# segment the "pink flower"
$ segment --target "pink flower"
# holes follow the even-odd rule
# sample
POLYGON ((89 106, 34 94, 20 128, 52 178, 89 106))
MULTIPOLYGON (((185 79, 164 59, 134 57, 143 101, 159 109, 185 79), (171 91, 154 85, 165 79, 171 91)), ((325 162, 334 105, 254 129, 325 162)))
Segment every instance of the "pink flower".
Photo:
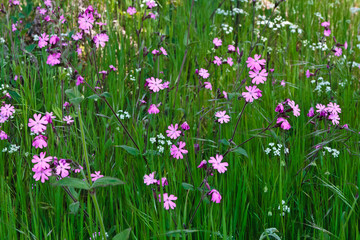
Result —
POLYGON ((199 71, 199 77, 200 75, 203 79, 207 79, 210 75, 208 72, 208 70, 201 68, 199 71))
POLYGON ((155 49, 151 52, 154 56, 155 55, 159 54, 159 51, 156 49, 155 49))
POLYGON ((39 38, 38 47, 41 48, 42 48, 48 45, 49 37, 50 36, 45 33, 43 33, 39 38))
POLYGON ((225 99, 228 99, 228 95, 226 91, 221 92, 223 93, 225 99))
POLYGON ((46 143, 47 138, 46 136, 40 135, 38 136, 36 136, 33 141, 32 144, 32 146, 36 147, 34 148, 39 148, 41 149, 45 147, 47 147, 47 141, 46 143))
POLYGON ((46 169, 34 169, 34 168, 32 169, 35 173, 33 177, 36 180, 34 181, 39 181, 41 178, 41 182, 44 183, 46 179, 47 181, 49 178, 47 177, 51 176, 52 170, 50 168, 46 169))
POLYGON ((225 122, 226 123, 230 121, 230 116, 228 115, 226 115, 226 111, 220 111, 215 113, 215 117, 219 118, 218 119, 217 121, 222 124, 225 122))
POLYGON ((45 131, 46 130, 46 126, 48 123, 45 116, 43 118, 41 114, 34 114, 34 120, 30 118, 29 120, 28 127, 30 127, 32 132, 37 133, 41 133, 45 131))
POLYGON ((334 50, 334 55, 339 57, 340 56, 342 55, 342 49, 338 47, 335 47, 334 50))
POLYGON ((4 131, 0 130, 0 139, 3 140, 8 139, 8 136, 4 131))
POLYGON ((150 9, 157 6, 157 4, 152 0, 148 0, 146 3, 147 7, 150 9))
POLYGON ((280 105, 279 103, 275 109, 275 112, 283 113, 284 111, 284 107, 282 103, 280 103, 280 105))
POLYGON ((94 19, 93 14, 89 12, 85 12, 85 13, 79 16, 78 20, 79 28, 88 32, 89 30, 93 28, 94 19))
POLYGON ((219 192, 215 189, 213 189, 207 194, 210 195, 211 195, 211 201, 215 202, 216 203, 220 203, 220 202, 222 198, 222 197, 219 192))
POLYGON ((150 18, 155 20, 157 15, 151 12, 149 14, 150 18))
POLYGON ((172 145, 171 150, 170 149, 172 157, 178 159, 183 159, 183 154, 187 154, 189 152, 185 149, 183 149, 185 146, 186 145, 185 142, 180 141, 179 143, 179 147, 176 147, 176 145, 172 145))
POLYGON ((290 100, 289 102, 288 100, 288 105, 293 109, 293 113, 295 117, 296 117, 300 116, 300 110, 298 105, 296 105, 294 101, 290 100))
POLYGON ((324 22, 320 24, 322 25, 320 26, 322 26, 326 28, 330 26, 330 22, 324 22))
POLYGON ((96 48, 99 48, 99 46, 104 47, 105 47, 105 43, 109 41, 109 39, 108 35, 104 33, 99 33, 101 34, 97 34, 93 39, 96 45, 96 48))
POLYGON ((69 115, 70 116, 64 116, 63 121, 64 121, 69 125, 70 125, 75 121, 71 119, 73 118, 69 115))
POLYGON ((306 72, 306 77, 309 78, 311 77, 309 76, 313 76, 313 75, 308 69, 306 72))
POLYGON ((190 129, 190 127, 186 121, 181 125, 181 127, 184 131, 185 129, 185 131, 190 129))
POLYGON ((335 103, 330 102, 327 106, 326 109, 329 113, 336 114, 341 113, 341 109, 340 106, 335 103))
POLYGON ((256 87, 258 86, 247 86, 245 87, 248 92, 244 92, 243 91, 242 96, 245 98, 246 102, 253 102, 255 98, 256 99, 257 99, 262 96, 261 94, 261 90, 256 87))
POLYGON ((231 52, 235 52, 236 51, 235 46, 231 45, 228 45, 228 51, 231 52))
POLYGON ((266 61, 265 59, 261 59, 260 61, 261 55, 255 54, 254 58, 249 57, 247 61, 246 60, 247 66, 247 67, 251 69, 251 70, 255 70, 260 71, 264 65, 265 65, 266 61))
POLYGON ((328 118, 328 119, 332 121, 333 125, 338 125, 339 123, 340 118, 338 114, 336 113, 331 113, 328 118))
POLYGON ((73 33, 72 38, 76 41, 77 41, 81 39, 82 39, 83 36, 81 32, 79 32, 74 34, 73 33))
POLYGON ((215 64, 219 66, 223 63, 222 62, 221 58, 220 58, 217 56, 213 57, 216 59, 212 62, 215 64))
POLYGON ((54 54, 50 54, 47 59, 47 63, 46 61, 47 64, 52 66, 56 65, 60 63, 60 60, 59 60, 61 56, 61 54, 59 53, 52 53, 54 54))
POLYGON ((76 51, 79 57, 80 56, 82 55, 82 50, 79 46, 76 50, 76 51))
POLYGON ((348 45, 347 41, 345 41, 344 45, 345 51, 348 47, 348 45))
POLYGON ((212 90, 212 86, 210 82, 204 82, 205 88, 208 89, 212 90))
POLYGON ((112 65, 110 65, 109 68, 113 71, 117 71, 118 69, 112 65))
POLYGON ((315 111, 320 114, 325 112, 326 114, 327 109, 325 105, 319 104, 317 104, 316 107, 317 110, 315 111))
POLYGON ((233 66, 234 62, 233 64, 233 59, 230 57, 228 57, 226 61, 227 61, 227 65, 228 64, 231 66, 233 66))
POLYGON ((160 47, 160 50, 163 55, 167 56, 168 55, 166 51, 163 47, 160 47))
POLYGON ((167 136, 171 138, 172 139, 176 139, 180 136, 181 132, 181 131, 176 129, 178 129, 178 124, 175 124, 175 127, 172 123, 169 127, 168 125, 168 130, 166 130, 167 136))
POLYGON ((148 175, 144 175, 144 183, 147 185, 153 184, 158 182, 157 181, 154 177, 156 172, 153 172, 148 175))
POLYGON ((161 195, 159 193, 159 201, 160 203, 163 199, 164 204, 164 208, 167 210, 169 210, 169 208, 173 209, 177 206, 176 205, 174 202, 171 201, 177 200, 177 196, 176 198, 174 195, 170 195, 169 197, 168 193, 164 193, 161 199, 161 195))
POLYGON ((218 38, 214 38, 216 39, 213 39, 213 43, 215 46, 216 47, 220 47, 222 44, 222 40, 218 38))
POLYGON ((255 72, 251 71, 249 71, 249 74, 250 78, 254 78, 252 80, 252 83, 257 85, 261 83, 263 83, 267 80, 268 72, 267 74, 266 69, 262 69, 261 71, 255 70, 255 72))
POLYGON ((170 82, 168 80, 166 83, 165 81, 163 85, 162 85, 164 89, 170 88, 169 87, 170 82))
POLYGON ((285 119, 280 117, 280 118, 277 119, 277 123, 279 124, 280 123, 282 124, 280 125, 282 129, 287 130, 289 130, 291 127, 290 123, 285 119))
POLYGON ((84 83, 84 78, 80 75, 77 76, 76 86, 77 86, 84 83))
POLYGON ((7 121, 8 119, 9 118, 0 114, 0 123, 3 123, 7 121))
POLYGON ((91 174, 92 182, 94 182, 98 179, 104 177, 104 175, 100 175, 100 171, 95 171, 95 173, 93 174, 91 174))
POLYGON ((68 176, 69 174, 69 169, 71 169, 70 164, 66 162, 66 160, 65 159, 61 159, 59 162, 59 164, 56 168, 56 174, 62 177, 63 178, 68 176))
POLYGON ((151 77, 151 78, 146 79, 146 81, 148 84, 149 89, 153 91, 154 92, 159 92, 159 91, 164 89, 162 82, 162 79, 158 79, 158 78, 151 77))
POLYGON ((329 29, 325 29, 324 32, 325 37, 326 36, 330 36, 331 34, 331 30, 329 29))
POLYGON ((151 104, 148 110, 148 113, 151 114, 156 114, 160 112, 156 105, 155 104, 151 104))
POLYGON ((227 171, 227 169, 228 163, 226 162, 222 162, 223 158, 223 156, 221 155, 216 154, 216 157, 210 157, 209 163, 212 163, 213 168, 217 170, 220 173, 225 173, 223 172, 227 171))
POLYGON ((312 106, 309 110, 308 114, 306 115, 309 117, 314 117, 315 116, 314 109, 312 106))
POLYGON ((17 30, 16 26, 18 25, 16 24, 12 24, 12 32, 15 32, 17 30))
POLYGON ((53 115, 53 112, 48 113, 47 111, 45 115, 46 120, 48 123, 52 123, 52 119, 55 119, 57 117, 53 115))
POLYGON ((285 87, 286 83, 285 80, 282 80, 280 84, 281 86, 285 87))
POLYGON ((201 163, 196 167, 199 168, 205 168, 207 164, 207 161, 206 160, 202 160, 201 163))
POLYGON ((42 169, 46 169, 50 167, 49 163, 47 162, 51 162, 53 159, 54 158, 50 156, 46 157, 45 158, 46 152, 41 152, 39 156, 35 155, 33 156, 32 163, 36 163, 33 169, 38 169, 38 170, 42 169))
POLYGON ((57 35, 52 35, 54 36, 51 36, 49 43, 53 45, 54 45, 58 42, 59 42, 60 39, 59 38, 57 35))
POLYGON ((0 108, 0 113, 3 117, 7 117, 7 118, 11 116, 12 116, 15 111, 14 105, 13 107, 11 104, 6 104, 0 108))
MULTIPOLYGON (((162 177, 164 178, 161 178, 161 186, 163 187, 168 185, 168 181, 167 181, 166 177, 162 177)), ((157 180, 157 183, 160 187, 160 180, 157 180)))
POLYGON ((39 14, 44 15, 46 15, 44 14, 48 11, 46 9, 42 8, 39 9, 39 14))
POLYGON ((135 7, 129 6, 127 10, 127 12, 129 15, 133 15, 136 14, 137 11, 135 7))

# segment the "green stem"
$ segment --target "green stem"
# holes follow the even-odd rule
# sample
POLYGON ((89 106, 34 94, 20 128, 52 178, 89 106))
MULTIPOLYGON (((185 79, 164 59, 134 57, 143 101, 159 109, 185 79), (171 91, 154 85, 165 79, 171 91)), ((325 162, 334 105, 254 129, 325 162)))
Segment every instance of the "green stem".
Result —
MULTIPOLYGON (((90 167, 87 150, 86 146, 85 135, 82 119, 81 114, 81 109, 79 104, 78 109, 79 123, 80 127, 82 143, 83 147, 85 160, 88 179, 89 183, 92 183, 91 178, 91 174, 90 167)), ((101 235, 106 239, 106 233, 104 224, 102 216, 98 202, 96 197, 95 190, 94 191, 94 192, 90 194, 95 207, 96 211, 97 218, 100 224, 101 231, 101 235)))

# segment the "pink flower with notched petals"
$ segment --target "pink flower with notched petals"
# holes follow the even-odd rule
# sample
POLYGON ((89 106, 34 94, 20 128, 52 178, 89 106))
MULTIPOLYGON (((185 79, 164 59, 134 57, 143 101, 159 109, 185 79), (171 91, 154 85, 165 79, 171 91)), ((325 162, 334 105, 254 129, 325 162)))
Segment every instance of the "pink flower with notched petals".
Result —
POLYGON ((254 71, 249 71, 249 74, 250 78, 254 78, 252 80, 252 83, 257 85, 261 83, 263 83, 267 80, 268 72, 267 74, 266 69, 262 69, 261 71, 256 70, 254 71))
POLYGON ((7 118, 11 116, 12 116, 15 111, 14 105, 13 107, 11 104, 6 104, 0 108, 0 113, 3 117, 7 117, 7 118))
POLYGON ((73 33, 72 38, 76 41, 77 41, 81 39, 82 39, 83 36, 81 32, 79 32, 74 34, 73 33))
POLYGON ((330 26, 330 22, 323 22, 322 21, 321 26, 326 27, 326 28, 330 26))
POLYGON ((324 32, 325 37, 326 36, 330 36, 331 34, 331 30, 329 29, 325 29, 324 32))
POLYGON ((64 121, 68 124, 66 125, 71 125, 74 121, 70 115, 68 116, 64 116, 63 121, 64 121))
POLYGON ((341 109, 339 105, 335 103, 330 102, 327 106, 326 109, 329 113, 336 114, 341 113, 341 109))
POLYGON ((110 41, 109 40, 109 39, 108 35, 104 33, 99 33, 101 34, 97 34, 93 39, 96 45, 96 48, 99 48, 99 46, 104 47, 105 47, 106 42, 110 41))
POLYGON ((50 39, 49 43, 53 45, 55 45, 58 41, 59 43, 60 39, 57 35, 54 35, 50 37, 50 39))
POLYGON ((332 121, 333 125, 338 125, 340 122, 339 123, 340 119, 340 118, 338 114, 336 113, 331 113, 328 118, 328 119, 332 121))
POLYGON ((49 65, 53 66, 61 63, 60 62, 61 53, 52 53, 54 54, 50 54, 47 59, 47 62, 45 62, 49 65))
POLYGON ((266 60, 264 59, 260 59, 261 57, 261 55, 255 54, 254 58, 249 57, 247 61, 246 60, 247 66, 247 67, 251 69, 251 70, 255 70, 260 71, 265 64, 266 64, 266 60))
POLYGON ((314 109, 312 106, 309 110, 308 114, 306 115, 309 117, 314 117, 315 116, 314 109))
POLYGON ((201 68, 199 71, 199 77, 200 75, 203 79, 207 79, 210 75, 208 72, 208 70, 201 68))
POLYGON ((170 83, 171 82, 167 81, 163 83, 162 86, 165 90, 166 89, 170 87, 169 86, 170 83))
POLYGON ((262 96, 261 92, 262 92, 261 90, 256 87, 258 86, 247 86, 245 87, 248 92, 243 92, 242 95, 245 99, 246 102, 253 102, 255 98, 256 99, 257 99, 262 96))
POLYGON ((166 177, 162 177, 164 178, 161 178, 161 184, 159 179, 158 181, 157 179, 157 183, 160 187, 160 183, 162 187, 167 186, 168 185, 168 181, 167 181, 166 177))
POLYGON ((47 137, 42 135, 39 135, 35 137, 32 143, 32 146, 36 147, 34 148, 39 148, 41 149, 45 147, 47 147, 47 141, 46 143, 47 137))
POLYGON ((181 131, 176 129, 178 129, 178 124, 175 124, 175 127, 172 123, 169 127, 168 125, 168 130, 166 130, 167 136, 171 138, 172 139, 176 139, 180 136, 181 132, 181 131))
POLYGON ((158 114, 160 111, 156 105, 155 104, 151 104, 148 110, 148 113, 151 114, 158 114))
POLYGON ((91 179, 92 177, 91 181, 94 182, 98 179, 104 177, 104 175, 102 175, 101 176, 100 171, 95 171, 95 173, 93 174, 91 174, 91 179))
POLYGON ((79 28, 83 30, 88 31, 93 28, 94 20, 93 14, 90 12, 85 12, 85 13, 79 16, 78 20, 79 28))
POLYGON ((213 43, 215 46, 216 47, 220 47, 222 44, 222 40, 218 38, 214 38, 216 39, 213 39, 213 43))
POLYGON ((164 193, 162 197, 161 196, 159 193, 159 201, 160 203, 163 199, 164 204, 164 208, 167 210, 169 210, 169 208, 174 209, 176 206, 177 205, 173 202, 171 201, 177 200, 177 197, 173 195, 168 195, 168 193, 164 193))
POLYGON ((179 147, 176 147, 176 145, 172 145, 171 150, 170 149, 172 157, 178 159, 183 159, 183 154, 187 154, 189 152, 185 149, 183 149, 185 146, 186 145, 185 142, 180 141, 179 143, 179 147))
POLYGON ((46 117, 46 121, 49 123, 52 123, 52 119, 55 119, 57 117, 53 115, 53 112, 47 113, 49 112, 46 112, 45 117, 46 117))
POLYGON ((235 52, 236 51, 235 46, 231 45, 228 45, 228 51, 231 52, 235 52))
POLYGON ((277 119, 277 122, 278 124, 281 123, 280 127, 285 130, 289 130, 291 127, 290 123, 285 119, 280 117, 280 118, 277 119))
POLYGON ((299 106, 295 104, 295 101, 290 100, 289 99, 288 104, 293 110, 294 117, 295 116, 297 117, 300 116, 300 111, 299 106))
POLYGON ((326 106, 322 104, 317 104, 316 107, 317 110, 315 111, 321 115, 325 115, 327 111, 326 106))
POLYGON ((216 203, 220 203, 220 202, 222 198, 222 197, 219 192, 215 189, 213 189, 207 194, 210 195, 211 195, 211 201, 215 202, 216 203))
POLYGON ((181 127, 184 131, 185 129, 185 131, 190 129, 190 127, 186 121, 181 125, 181 127))
POLYGON ((8 139, 8 136, 4 131, 0 130, 0 140, 3 140, 8 139))
POLYGON ((219 118, 218 119, 217 121, 222 124, 225 122, 226 123, 230 121, 230 116, 228 115, 226 115, 226 111, 220 111, 215 113, 215 117, 219 118))
POLYGON ((152 0, 148 0, 146 3, 147 7, 150 9, 157 6, 156 2, 152 0))
POLYGON ((127 10, 127 12, 129 15, 133 15, 136 14, 137 11, 135 7, 129 6, 127 10))
POLYGON ((159 91, 164 89, 163 82, 162 84, 162 79, 158 79, 158 78, 151 77, 151 78, 146 79, 146 81, 148 84, 149 89, 153 91, 154 92, 159 92, 159 91))
POLYGON ((157 15, 151 12, 149 14, 150 18, 155 20, 157 16, 157 15))
POLYGON ((63 178, 68 176, 69 174, 69 169, 71 169, 70 164, 66 162, 66 160, 65 159, 61 159, 59 162, 59 164, 56 168, 56 174, 62 177, 63 178))
POLYGON ((39 38, 38 47, 41 48, 42 48, 48 45, 49 37, 50 36, 45 33, 43 33, 39 38))
POLYGON ((216 157, 210 157, 210 160, 208 162, 212 164, 213 168, 217 170, 219 173, 223 173, 227 171, 227 169, 228 163, 226 162, 222 162, 223 158, 223 156, 221 155, 216 154, 216 157))
POLYGON ((50 163, 53 159, 54 158, 50 156, 46 157, 45 158, 46 152, 41 152, 39 156, 35 155, 33 156, 32 163, 36 163, 33 169, 38 169, 38 170, 42 169, 46 169, 50 167, 49 161, 50 163))
POLYGON ((339 57, 340 56, 342 55, 342 49, 338 47, 335 47, 334 50, 334 55, 339 57))
POLYGON ((275 109, 275 112, 283 113, 284 111, 284 107, 282 103, 280 103, 280 105, 279 103, 275 109))
POLYGON ((210 82, 204 82, 204 85, 206 89, 208 89, 212 90, 212 86, 210 82))
POLYGON ((46 126, 48 123, 45 116, 41 117, 43 116, 40 114, 34 114, 34 120, 30 118, 29 120, 28 127, 30 127, 32 132, 37 133, 41 133, 45 131, 46 130, 46 126))
POLYGON ((79 85, 84 83, 84 78, 80 75, 78 75, 76 79, 76 86, 80 86, 79 85))
POLYGON ((196 167, 199 168, 205 168, 207 164, 207 161, 206 160, 202 160, 201 163, 196 167))
POLYGON ((228 95, 226 91, 221 92, 223 93, 225 99, 228 99, 228 95))
POLYGON ((32 171, 35 172, 34 176, 32 177, 36 180, 34 181, 39 181, 41 178, 41 182, 43 183, 50 178, 47 178, 52 175, 52 170, 50 168, 46 169, 37 169, 33 168, 32 171))
POLYGON ((154 177, 156 172, 153 172, 148 175, 144 175, 144 184, 149 185, 156 183, 157 183, 157 181, 154 177))
POLYGON ((220 58, 217 56, 213 57, 216 59, 212 62, 215 64, 219 66, 223 63, 222 62, 221 58, 220 58))
POLYGON ((166 51, 163 47, 160 47, 160 50, 163 55, 167 56, 168 55, 166 51))
POLYGON ((233 64, 233 59, 230 57, 228 57, 226 61, 228 65, 229 64, 231 66, 233 66, 234 62, 233 64))

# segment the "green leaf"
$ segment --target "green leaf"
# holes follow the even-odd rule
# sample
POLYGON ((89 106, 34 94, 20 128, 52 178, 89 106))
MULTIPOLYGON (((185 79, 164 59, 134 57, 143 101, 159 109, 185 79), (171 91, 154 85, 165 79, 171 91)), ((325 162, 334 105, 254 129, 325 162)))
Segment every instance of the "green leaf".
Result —
POLYGON ((111 98, 111 94, 107 92, 105 92, 99 95, 97 94, 94 94, 86 98, 97 100, 98 99, 100 99, 100 97, 111 98))
POLYGON ((76 214, 78 212, 80 205, 80 203, 78 202, 74 202, 69 205, 70 213, 72 214, 76 214))
POLYGON ((26 51, 31 52, 35 49, 36 45, 37 44, 32 44, 25 47, 25 49, 26 51))
POLYGON ((246 156, 248 159, 248 155, 246 151, 246 150, 240 147, 237 148, 232 151, 232 152, 242 155, 246 156))
POLYGON ((130 234, 131 230, 131 228, 127 228, 129 229, 126 229, 120 233, 116 235, 113 239, 114 240, 125 240, 129 239, 130 234))
POLYGON ((134 156, 136 156, 140 155, 140 153, 138 149, 128 146, 124 145, 116 145, 113 147, 119 147, 124 149, 130 154, 134 156))
POLYGON ((8 92, 12 98, 16 100, 16 102, 20 103, 21 101, 21 97, 17 92, 10 90, 8 90, 8 92))
POLYGON ((219 139, 219 142, 226 146, 230 146, 230 145, 229 141, 225 139, 221 139, 220 141, 219 139))
POLYGON ((74 88, 69 89, 65 90, 65 93, 68 97, 70 102, 74 104, 74 105, 78 105, 84 100, 84 96, 79 92, 77 88, 74 87, 74 88))
POLYGON ((116 178, 110 177, 103 177, 98 179, 92 184, 91 189, 98 187, 112 186, 124 184, 126 183, 116 178))
POLYGON ((194 186, 188 183, 182 183, 182 187, 186 190, 194 190, 194 186))
POLYGON ((77 178, 64 178, 53 184, 56 186, 61 186, 72 187, 82 189, 89 190, 90 188, 89 184, 87 182, 77 178))
POLYGON ((62 114, 62 112, 60 108, 55 106, 52 107, 54 113, 59 119, 63 119, 62 114))

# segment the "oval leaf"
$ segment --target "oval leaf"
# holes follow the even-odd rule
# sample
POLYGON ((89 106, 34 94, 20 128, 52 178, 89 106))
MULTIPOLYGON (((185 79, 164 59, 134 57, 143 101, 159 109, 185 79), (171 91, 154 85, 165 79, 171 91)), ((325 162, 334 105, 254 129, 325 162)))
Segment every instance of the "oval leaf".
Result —
POLYGON ((91 189, 98 187, 112 186, 124 184, 126 183, 116 178, 108 177, 103 177, 98 179, 92 184, 91 189))
POLYGON ((87 182, 77 178, 64 178, 53 184, 56 186, 61 186, 72 187, 82 189, 89 190, 90 188, 90 187, 87 182))
POLYGON ((129 239, 131 228, 127 228, 129 229, 126 229, 120 233, 116 235, 113 239, 114 240, 125 240, 129 239))

